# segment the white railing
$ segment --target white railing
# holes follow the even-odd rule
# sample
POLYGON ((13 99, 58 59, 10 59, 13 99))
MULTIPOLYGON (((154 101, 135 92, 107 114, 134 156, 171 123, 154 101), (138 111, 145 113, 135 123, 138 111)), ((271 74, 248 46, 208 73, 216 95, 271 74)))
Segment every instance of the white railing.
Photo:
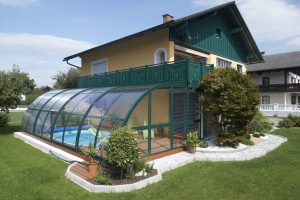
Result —
POLYGON ((261 104, 260 107, 260 111, 287 111, 300 112, 300 105, 284 104, 261 104))

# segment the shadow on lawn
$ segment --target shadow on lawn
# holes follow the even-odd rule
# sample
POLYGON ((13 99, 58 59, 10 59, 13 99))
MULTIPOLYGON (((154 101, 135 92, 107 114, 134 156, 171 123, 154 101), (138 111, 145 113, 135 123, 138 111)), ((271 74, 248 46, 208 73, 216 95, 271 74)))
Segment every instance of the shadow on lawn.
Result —
POLYGON ((10 125, 6 127, 1 127, 0 130, 0 135, 6 135, 13 134, 15 132, 20 131, 20 126, 12 125, 10 125))

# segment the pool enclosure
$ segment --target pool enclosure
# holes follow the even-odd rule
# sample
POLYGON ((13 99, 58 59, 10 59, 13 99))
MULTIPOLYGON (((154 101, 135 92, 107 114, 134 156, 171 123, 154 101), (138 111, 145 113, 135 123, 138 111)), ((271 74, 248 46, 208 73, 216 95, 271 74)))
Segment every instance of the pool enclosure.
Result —
POLYGON ((146 156, 178 148, 183 146, 185 141, 185 135, 190 131, 200 131, 200 126, 199 93, 192 90, 174 85, 152 85, 150 86, 127 86, 107 87, 87 89, 87 88, 63 90, 56 90, 48 92, 38 97, 29 107, 24 116, 22 123, 22 131, 50 141, 72 149, 78 152, 85 151, 91 142, 95 149, 105 142, 114 128, 128 124, 132 127, 139 142, 139 147, 142 153, 146 156))

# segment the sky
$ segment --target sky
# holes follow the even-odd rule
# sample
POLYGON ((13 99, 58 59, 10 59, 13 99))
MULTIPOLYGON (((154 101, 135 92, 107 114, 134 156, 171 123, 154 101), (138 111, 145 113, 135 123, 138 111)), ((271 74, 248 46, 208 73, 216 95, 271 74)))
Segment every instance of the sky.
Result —
MULTIPOLYGON (((59 71, 66 71, 71 67, 61 60, 65 57, 108 42, 162 23, 162 14, 169 13, 177 19, 229 1, 223 0, 153 0, 149 1, 143 0, 112 0, 108 1, 102 0, 0 0, 0 70, 11 70, 14 64, 18 65, 22 71, 27 72, 35 81, 38 86, 48 85, 52 86, 53 82, 52 77, 59 71)), ((271 54, 300 50, 300 0, 237 0, 236 3, 260 50, 271 54)), ((79 59, 74 59, 72 63, 79 64, 79 59)))

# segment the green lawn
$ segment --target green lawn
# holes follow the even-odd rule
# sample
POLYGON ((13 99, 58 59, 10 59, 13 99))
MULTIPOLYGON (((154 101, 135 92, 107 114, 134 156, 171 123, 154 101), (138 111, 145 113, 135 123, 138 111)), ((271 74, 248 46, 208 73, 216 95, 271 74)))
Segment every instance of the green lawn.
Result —
POLYGON ((0 129, 0 199, 79 199, 83 200, 90 199, 187 199, 286 199, 300 199, 300 129, 285 129, 277 130, 276 133, 287 137, 289 141, 274 151, 264 157, 250 161, 240 162, 225 162, 221 163, 205 162, 196 162, 164 174, 163 181, 138 191, 130 193, 116 194, 94 194, 87 192, 64 177, 67 164, 48 155, 13 137, 12 131, 18 131, 22 116, 20 113, 12 113, 10 127, 0 129))

